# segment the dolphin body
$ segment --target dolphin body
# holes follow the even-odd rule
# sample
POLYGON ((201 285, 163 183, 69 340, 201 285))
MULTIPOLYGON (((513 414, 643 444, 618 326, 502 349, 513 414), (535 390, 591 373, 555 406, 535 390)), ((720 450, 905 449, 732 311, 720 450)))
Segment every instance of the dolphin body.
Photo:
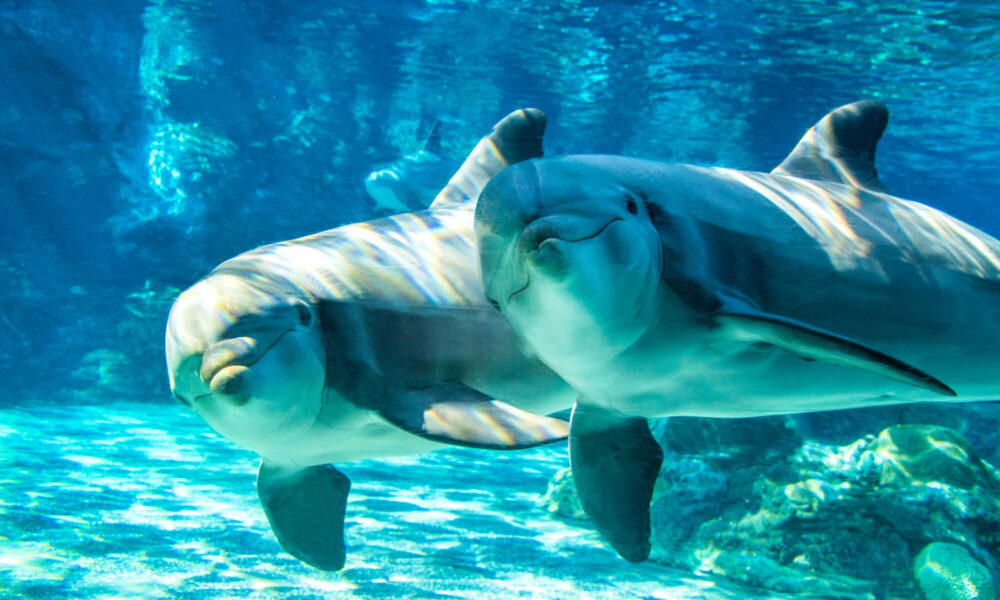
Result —
POLYGON ((456 161, 445 157, 440 144, 439 120, 432 129, 422 149, 416 152, 408 154, 371 172, 364 181, 365 190, 374 201, 376 210, 390 213, 423 210, 429 207, 428 199, 433 199, 438 191, 448 182, 450 177, 460 166, 456 161))
POLYGON ((176 299, 168 319, 165 348, 171 389, 175 397, 228 439, 262 455, 257 484, 259 496, 277 540, 293 556, 317 568, 337 571, 345 562, 343 528, 350 481, 328 463, 423 452, 447 443, 487 448, 522 448, 566 438, 569 426, 562 420, 536 416, 499 401, 506 400, 545 414, 570 407, 576 394, 537 359, 526 357, 508 324, 484 300, 473 236, 474 201, 486 181, 509 164, 541 155, 544 114, 532 109, 512 113, 483 138, 429 210, 343 226, 311 236, 261 247, 226 261, 176 299))
POLYGON ((605 539, 628 561, 645 561, 650 551, 649 502, 663 456, 644 418, 664 416, 744 417, 948 399, 971 401, 1000 399, 1000 241, 933 208, 891 196, 879 182, 874 165, 875 148, 888 121, 888 110, 869 100, 836 109, 808 131, 784 162, 769 173, 669 164, 611 156, 576 156, 531 160, 508 168, 485 187, 477 204, 476 231, 486 292, 527 345, 580 393, 571 421, 570 460, 581 504, 605 539))

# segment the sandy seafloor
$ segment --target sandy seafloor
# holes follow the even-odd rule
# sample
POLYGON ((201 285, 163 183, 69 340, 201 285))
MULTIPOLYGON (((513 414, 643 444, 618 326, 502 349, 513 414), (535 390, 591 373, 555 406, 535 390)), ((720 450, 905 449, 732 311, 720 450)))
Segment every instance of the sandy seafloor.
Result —
POLYGON ((666 598, 788 598, 649 564, 629 565, 602 544, 595 532, 553 519, 539 503, 550 477, 567 462, 565 445, 508 453, 451 448, 413 457, 356 462, 339 466, 353 481, 347 517, 348 561, 342 572, 329 573, 311 569, 282 552, 271 533, 254 491, 257 457, 216 435, 196 417, 168 404, 113 403, 107 406, 35 406, 0 410, 0 598, 168 598, 191 599, 258 598, 505 598, 666 598))

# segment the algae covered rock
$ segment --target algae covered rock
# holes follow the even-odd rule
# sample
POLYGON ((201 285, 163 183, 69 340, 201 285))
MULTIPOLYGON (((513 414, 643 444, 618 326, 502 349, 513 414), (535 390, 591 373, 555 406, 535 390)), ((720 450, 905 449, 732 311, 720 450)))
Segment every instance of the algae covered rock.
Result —
POLYGON ((936 482, 970 490, 975 485, 994 486, 996 482, 966 440, 953 430, 933 425, 898 425, 882 430, 871 449, 882 460, 880 483, 906 485, 914 483, 936 482))
POLYGON ((695 455, 702 459, 717 458, 731 460, 767 461, 777 455, 786 455, 803 442, 797 431, 791 426, 790 419, 784 416, 764 416, 760 417, 733 419, 713 419, 690 417, 675 417, 661 420, 652 428, 664 449, 685 456, 695 455))
POLYGON ((1000 549, 1000 479, 994 466, 981 458, 964 438, 952 430, 932 425, 908 425, 892 427, 882 431, 864 454, 878 472, 878 485, 871 491, 879 501, 873 505, 879 516, 905 534, 917 551, 932 541, 947 541, 962 544, 993 569, 1000 549))
POLYGON ((580 503, 570 469, 565 468, 558 471, 548 485, 548 489, 541 501, 542 506, 546 508, 550 514, 563 518, 575 520, 587 520, 588 518, 580 503))
POLYGON ((935 542, 928 545, 917 557, 914 562, 914 574, 927 600, 996 600, 995 585, 990 571, 983 565, 972 557, 963 546, 950 543, 935 542))
POLYGON ((653 544, 657 554, 685 553, 684 545, 701 523, 716 516, 719 508, 725 501, 729 485, 724 474, 711 467, 706 461, 695 458, 679 457, 675 460, 664 462, 650 506, 653 544))
MULTIPOLYGON (((972 576, 977 590, 991 589, 980 574, 996 572, 1000 564, 1000 476, 958 432, 932 425, 897 425, 840 447, 806 440, 782 453, 759 448, 769 440, 746 435, 749 420, 734 430, 742 433, 715 447, 711 438, 721 439, 729 424, 702 425, 682 434, 678 425, 653 429, 659 437, 667 435, 665 457, 651 506, 653 561, 675 568, 722 577, 773 591, 793 592, 805 589, 827 598, 919 599, 937 565, 959 565, 954 553, 941 559, 930 553, 917 564, 914 559, 929 546, 959 547, 967 558, 964 566, 949 566, 952 582, 972 576)), ((581 517, 568 472, 560 472, 557 492, 546 496, 561 515, 581 517)), ((781 431, 779 423, 760 420, 770 434, 781 431)), ((937 598, 979 598, 988 596, 957 596, 953 594, 937 598)), ((783 446, 789 438, 777 436, 783 446)))

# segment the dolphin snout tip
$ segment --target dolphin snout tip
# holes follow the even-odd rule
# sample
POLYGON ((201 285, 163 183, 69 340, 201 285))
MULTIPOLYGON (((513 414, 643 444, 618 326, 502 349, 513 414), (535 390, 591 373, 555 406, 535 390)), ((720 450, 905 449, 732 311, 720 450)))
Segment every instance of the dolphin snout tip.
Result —
POLYGON ((242 365, 232 365, 219 370, 211 379, 209 385, 213 392, 225 397, 235 404, 240 405, 246 404, 252 393, 253 374, 250 369, 242 365))
POLYGON ((535 269, 545 273, 550 277, 555 278, 564 276, 568 273, 569 267, 567 257, 564 251, 564 242, 557 238, 549 237, 537 244, 534 249, 529 252, 528 256, 531 263, 535 269))
POLYGON ((555 241, 565 239, 567 232, 565 224, 561 219, 549 217, 536 220, 528 224, 521 232, 518 239, 518 244, 520 248, 527 256, 542 250, 544 246, 551 249, 555 241))

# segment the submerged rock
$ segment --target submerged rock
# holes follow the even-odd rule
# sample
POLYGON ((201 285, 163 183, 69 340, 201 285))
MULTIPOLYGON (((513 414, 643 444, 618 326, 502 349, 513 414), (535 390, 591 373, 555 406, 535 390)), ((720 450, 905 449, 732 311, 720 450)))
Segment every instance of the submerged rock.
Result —
MULTIPOLYGON (((981 575, 997 569, 1000 544, 1000 476, 958 432, 935 425, 897 425, 840 447, 799 440, 794 449, 775 421, 759 420, 769 435, 738 437, 738 443, 698 445, 696 440, 709 441, 730 426, 726 423, 703 424, 677 438, 668 427, 653 428, 667 452, 651 505, 653 560, 674 567, 720 576, 774 591, 808 590, 826 597, 861 598, 919 598, 921 589, 927 592, 932 570, 947 565, 950 583, 970 577, 979 590, 993 589, 981 575), (772 440, 781 452, 763 449, 772 440), (696 447, 700 456, 677 451, 696 447), (964 552, 947 551, 952 545, 964 552)), ((579 518, 579 505, 569 475, 564 472, 559 479, 559 495, 549 494, 558 514, 579 518)), ((984 598, 993 596, 938 595, 932 598, 984 598)), ((745 432, 748 420, 735 429, 745 432)))
POLYGON ((919 483, 937 482, 968 490, 975 485, 993 486, 995 481, 966 440, 950 429, 933 425, 899 425, 888 428, 881 432, 871 449, 881 460, 880 483, 903 485, 919 483))
POLYGON ((994 580, 989 570, 973 558, 965 548, 956 544, 936 542, 928 545, 917 557, 914 563, 914 574, 927 600, 996 600, 994 580))
POLYGON ((540 503, 552 514, 564 518, 574 520, 587 520, 586 514, 583 510, 578 497, 570 468, 559 469, 549 483, 547 491, 540 503))

